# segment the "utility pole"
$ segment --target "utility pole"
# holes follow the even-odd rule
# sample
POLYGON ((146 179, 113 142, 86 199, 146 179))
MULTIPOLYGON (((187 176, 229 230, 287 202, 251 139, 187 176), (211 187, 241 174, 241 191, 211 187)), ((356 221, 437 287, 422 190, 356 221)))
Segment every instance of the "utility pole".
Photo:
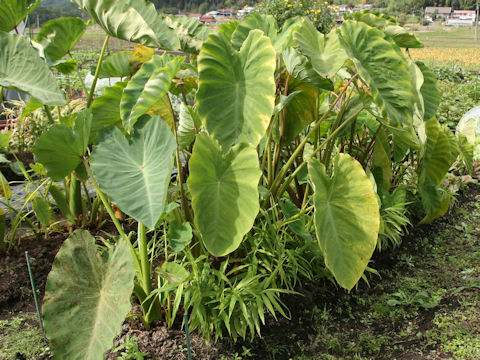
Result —
POLYGON ((477 0, 476 3, 476 10, 475 27, 475 41, 478 41, 478 32, 479 14, 479 1, 477 0))

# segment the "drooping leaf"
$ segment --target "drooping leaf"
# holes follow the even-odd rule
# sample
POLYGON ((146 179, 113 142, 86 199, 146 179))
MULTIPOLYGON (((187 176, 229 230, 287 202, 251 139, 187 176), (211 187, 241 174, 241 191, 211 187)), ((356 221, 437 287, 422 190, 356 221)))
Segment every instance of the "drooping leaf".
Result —
POLYGON ((50 225, 53 221, 53 212, 51 207, 49 203, 42 197, 36 197, 32 202, 33 209, 35 213, 35 215, 42 226, 46 227, 50 225))
POLYGON ((407 31, 404 27, 396 25, 388 25, 383 29, 385 33, 393 39, 397 46, 404 48, 423 48, 424 46, 422 42, 418 39, 416 35, 407 31))
POLYGON ((369 9, 365 9, 363 10, 344 14, 344 19, 353 19, 367 24, 370 26, 382 29, 389 25, 399 25, 395 17, 384 14, 377 11, 373 11, 369 9))
POLYGON ((136 44, 132 52, 130 60, 130 64, 131 74, 135 74, 142 65, 146 62, 151 60, 155 53, 155 49, 140 44, 136 44))
POLYGON ((174 77, 179 70, 183 58, 176 57, 166 54, 162 56, 155 55, 151 60, 143 64, 139 71, 135 74, 124 89, 120 105, 120 114, 125 128, 129 133, 139 117, 149 112, 167 93, 174 77))
POLYGON ((433 186, 438 186, 444 178, 452 163, 451 158, 451 151, 449 139, 436 119, 433 118, 425 122, 425 127, 427 139, 425 147, 425 153, 421 165, 421 175, 420 182, 426 182, 425 178, 429 178, 433 186))
POLYGON ((41 3, 41 0, 2 0, 0 3, 0 31, 9 32, 13 30, 17 25, 41 3))
POLYGON ((375 145, 372 157, 372 163, 373 167, 372 172, 374 174, 377 184, 383 188, 387 190, 390 188, 391 181, 393 176, 392 171, 392 165, 390 157, 389 150, 384 147, 384 145, 378 142, 375 145))
POLYGON ((272 15, 267 15, 255 13, 239 23, 232 35, 231 41, 234 48, 239 50, 247 38, 251 30, 261 30, 264 34, 274 44, 277 38, 278 28, 275 19, 272 15))
POLYGON ((315 213, 314 218, 316 232, 320 247, 323 252, 326 266, 333 274, 338 283, 343 287, 349 290, 357 283, 364 271, 376 246, 380 222, 379 208, 376 195, 369 179, 362 168, 361 164, 346 154, 338 154, 334 159, 333 177, 328 176, 325 167, 317 160, 311 160, 308 164, 309 175, 315 189, 314 196, 315 213))
POLYGON ((33 151, 35 157, 35 161, 43 164, 47 172, 48 176, 54 180, 60 180, 68 175, 80 164, 83 153, 83 143, 79 138, 75 136, 72 130, 66 124, 53 124, 47 131, 42 134, 35 144, 33 151))
POLYGON ((88 108, 78 113, 73 126, 73 131, 78 142, 81 147, 81 153, 84 154, 89 144, 90 135, 92 124, 92 113, 88 108))
POLYGON ((171 222, 168 230, 167 237, 169 244, 173 251, 177 253, 181 251, 189 244, 192 239, 193 234, 192 233, 192 229, 189 223, 185 222, 181 224, 175 220, 171 222))
POLYGON ((75 70, 77 69, 78 64, 77 60, 71 58, 69 59, 60 60, 51 65, 61 73, 65 75, 67 75, 71 73, 75 70))
POLYGON ((204 40, 208 37, 209 31, 208 27, 205 24, 201 23, 196 19, 183 16, 170 16, 165 18, 165 20, 169 25, 171 27, 176 30, 177 35, 180 41, 180 49, 185 52, 194 54, 198 54, 200 50, 204 40))
POLYGON ((104 127, 115 124, 121 120, 120 115, 120 104, 123 91, 127 84, 127 82, 117 82, 116 84, 110 87, 106 88, 105 93, 101 96, 95 99, 92 105, 92 131, 95 132, 104 127))
POLYGON ((189 163, 190 169, 190 175, 187 182, 192 196, 192 204, 195 214, 195 224, 201 233, 203 241, 208 251, 215 256, 223 256, 235 250, 240 244, 244 236, 251 228, 259 209, 258 180, 261 174, 259 169, 258 158, 254 146, 244 143, 235 145, 228 153, 224 154, 218 142, 213 139, 205 133, 200 133, 196 139, 192 156, 189 163))
POLYGON ((285 108, 284 139, 288 142, 292 141, 303 129, 317 119, 317 104, 319 93, 318 89, 312 85, 303 81, 298 80, 294 78, 291 78, 288 87, 288 93, 292 93, 296 91, 301 91, 298 95, 293 98, 285 108))
POLYGON ((467 168, 470 174, 473 172, 473 164, 474 146, 473 144, 469 142, 466 136, 460 133, 458 135, 457 133, 458 140, 458 144, 461 157, 467 168))
POLYGON ((98 78, 121 77, 128 77, 131 75, 130 60, 132 55, 131 51, 120 51, 106 57, 103 61, 101 65, 99 74, 98 78))
POLYGON ((15 88, 30 95, 43 104, 55 106, 65 104, 66 100, 64 95, 58 86, 46 63, 38 55, 38 54, 31 45, 29 39, 22 36, 0 32, 0 49, 2 49, 0 57, 0 86, 8 88, 15 88))
POLYGON ((60 190, 55 184, 51 184, 48 191, 54 200, 56 205, 61 212, 63 216, 67 221, 68 225, 73 225, 75 222, 75 218, 71 211, 65 195, 65 192, 60 190))
POLYGON ((157 12, 153 3, 145 1, 127 0, 71 0, 82 9, 89 14, 92 19, 103 28, 106 33, 117 38, 155 48, 159 47, 163 49, 172 50, 177 50, 179 47, 179 40, 175 33, 165 22, 157 12))
POLYGON ((75 45, 85 32, 87 25, 82 19, 75 17, 64 17, 51 20, 44 25, 42 27, 37 37, 36 41, 40 43, 43 46, 44 52, 51 62, 54 62, 64 57, 75 45))
POLYGON ((91 167, 100 187, 123 212, 152 229, 163 212, 169 182, 173 163, 173 153, 176 147, 173 135, 168 125, 158 117, 150 118, 146 117, 139 120, 135 126, 131 139, 127 139, 119 129, 115 127, 105 130, 99 134, 98 144, 94 147, 91 157, 91 167))
POLYGON ((353 60, 361 77, 371 89, 373 99, 378 107, 383 110, 394 125, 407 124, 412 124, 416 91, 413 86, 407 62, 399 49, 393 44, 384 38, 383 34, 380 30, 371 27, 362 22, 346 21, 338 31, 339 38, 347 53, 353 60))
POLYGON ((315 71, 324 76, 334 76, 344 64, 347 59, 347 54, 340 44, 337 33, 333 31, 326 36, 320 33, 313 25, 310 21, 304 21, 302 26, 297 30, 295 32, 293 36, 303 54, 309 58, 315 71))
POLYGON ((424 108, 424 119, 427 120, 431 118, 436 115, 437 111, 442 95, 438 87, 436 78, 434 74, 423 62, 417 61, 416 64, 420 69, 423 75, 423 83, 421 89, 421 94, 423 98, 424 108))
POLYGON ((226 150, 235 143, 246 142, 257 145, 267 129, 274 108, 275 92, 274 72, 275 68, 275 51, 269 39, 259 30, 252 30, 243 44, 239 52, 234 49, 226 37, 221 34, 211 34, 204 43, 198 59, 199 75, 199 88, 197 96, 199 114, 207 130, 219 143, 226 150))
POLYGON ((177 132, 179 149, 183 150, 193 142, 195 138, 196 133, 200 131, 201 123, 197 113, 196 109, 186 105, 182 102, 180 106, 179 123, 177 132))
POLYGON ((297 79, 308 83, 318 88, 330 91, 334 90, 333 84, 331 80, 321 75, 313 69, 311 62, 307 58, 307 57, 297 52, 297 50, 293 48, 288 48, 282 53, 282 57, 286 67, 291 76, 297 79))
MULTIPOLYGON (((419 225, 426 224, 432 222, 432 221, 445 215, 449 209, 450 205, 451 196, 448 194, 444 194, 439 206, 438 207, 432 215, 426 215, 419 223, 419 225)), ((430 200, 426 200, 422 198, 424 206, 426 201, 428 202, 430 200)), ((430 196, 425 194, 425 193, 426 192, 423 192, 423 196, 430 196)), ((438 205, 433 205, 436 206, 438 205)))
POLYGON ((94 238, 87 231, 77 230, 65 241, 57 255, 47 281, 43 310, 45 331, 51 342, 51 349, 55 358, 77 360, 92 359, 102 359, 106 350, 112 346, 114 337, 120 332, 122 323, 131 308, 130 299, 133 288, 133 282, 135 271, 127 243, 122 240, 109 252, 108 257, 102 256, 98 253, 94 238), (71 332, 73 326, 77 331, 71 332))
POLYGON ((423 183, 419 184, 418 189, 422 205, 428 217, 432 217, 441 209, 442 203, 442 194, 438 188, 434 185, 431 179, 427 177, 423 183))

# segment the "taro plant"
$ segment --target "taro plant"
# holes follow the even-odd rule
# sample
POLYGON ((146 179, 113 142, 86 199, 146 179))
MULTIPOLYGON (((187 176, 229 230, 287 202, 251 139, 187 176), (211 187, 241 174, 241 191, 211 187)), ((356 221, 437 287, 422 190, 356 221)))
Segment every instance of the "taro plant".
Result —
MULTIPOLYGON (((288 315, 278 296, 298 284, 297 269, 307 277, 328 276, 350 291, 362 276, 377 245, 379 232, 392 231, 392 208, 405 202, 395 194, 404 190, 419 195, 426 214, 425 222, 442 215, 450 200, 443 191, 442 180, 463 147, 435 118, 439 98, 435 78, 427 67, 406 57, 400 48, 422 46, 418 39, 381 14, 363 13, 324 36, 308 19, 296 18, 279 27, 272 16, 255 14, 241 22, 227 23, 211 34, 199 24, 157 14, 152 4, 122 0, 75 0, 107 33, 95 72, 96 80, 107 69, 125 74, 125 80, 107 89, 103 96, 95 98, 89 90, 85 111, 76 117, 72 127, 62 124, 53 125, 37 142, 37 160, 44 163, 48 176, 60 178, 85 172, 118 232, 118 241, 111 253, 100 258, 93 249, 93 238, 85 232, 75 232, 62 248, 48 281, 44 311, 47 334, 52 341, 54 354, 66 354, 83 346, 80 357, 101 358, 127 310, 127 299, 132 289, 141 305, 144 325, 164 316, 171 325, 181 308, 190 313, 191 324, 209 338, 229 334, 235 338, 259 333, 266 313, 288 315), (140 44, 133 50, 127 64, 125 53, 108 62, 104 57, 110 35, 140 44), (72 346, 67 328, 77 311, 91 320, 72 346), (128 233, 115 215, 112 203, 137 223, 137 231, 128 233), (187 51, 191 60, 169 54, 156 55, 153 48, 187 51), (68 298, 83 294, 93 301, 88 306, 68 298), (117 304, 108 297, 118 296, 120 310, 114 318, 109 313, 117 304), (69 261, 77 269, 73 275, 62 272, 69 261), (115 290, 112 271, 120 273, 121 284, 115 290), (154 256, 162 256, 162 264, 154 270, 154 256), (85 272, 79 261, 93 259, 85 272), (273 245, 267 235, 283 242, 280 246, 273 245), (63 273, 61 296, 58 283, 59 273, 63 273), (99 332, 106 343, 95 343, 99 332), (53 315, 62 308, 62 317, 53 315), (297 249, 290 239, 298 239, 297 249), (314 251, 311 239, 316 238, 314 251)), ((37 94, 39 102, 50 100, 37 94)))

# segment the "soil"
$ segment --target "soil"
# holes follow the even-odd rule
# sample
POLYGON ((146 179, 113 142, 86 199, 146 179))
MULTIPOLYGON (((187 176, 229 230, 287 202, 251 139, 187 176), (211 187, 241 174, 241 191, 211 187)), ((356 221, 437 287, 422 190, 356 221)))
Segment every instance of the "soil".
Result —
MULTIPOLYGON (((328 338, 331 332, 348 337, 348 331, 353 334, 365 331, 362 320, 366 310, 365 299, 380 297, 395 280, 388 276, 383 277, 384 273, 395 272, 408 276, 411 270, 404 260, 407 256, 428 257, 428 250, 421 247, 419 239, 427 238, 462 220, 457 212, 453 211, 431 224, 413 228, 403 241, 399 249, 375 253, 372 264, 383 276, 368 275, 369 285, 364 280, 349 294, 326 280, 306 282, 299 291, 301 295, 291 295, 281 298, 290 310, 290 319, 266 317, 267 324, 262 328, 262 337, 257 337, 252 341, 239 341, 234 343, 228 338, 213 344, 206 344, 204 340, 195 334, 190 336, 193 359, 264 359, 287 360, 301 354, 308 359, 330 351, 320 339, 318 313, 327 312, 331 315, 326 326, 328 338)), ((55 235, 41 241, 31 238, 23 239, 19 248, 10 253, 0 252, 0 320, 10 318, 21 312, 36 313, 25 258, 25 250, 29 253, 39 299, 42 299, 47 276, 56 253, 63 242, 65 235, 55 235)), ((433 320, 437 311, 452 311, 459 307, 457 297, 446 294, 437 307, 430 309, 420 309, 415 317, 408 320, 414 322, 416 330, 401 338, 393 335, 403 329, 404 324, 375 322, 369 332, 373 336, 384 336, 390 340, 379 345, 379 349, 374 350, 365 358, 380 359, 435 359, 452 358, 450 354, 441 351, 438 344, 427 344, 423 335, 433 328, 433 320), (432 357, 425 356, 425 352, 436 355, 432 357)), ((151 359, 187 359, 185 332, 178 329, 169 329, 161 322, 154 322, 148 332, 140 321, 130 318, 124 321, 121 332, 114 342, 114 348, 128 338, 136 337, 137 347, 151 359)), ((479 201, 480 186, 473 185, 457 198, 456 210, 479 201)), ((107 354, 107 359, 116 359, 120 353, 115 352, 107 354)), ((448 273, 445 278, 453 277, 455 273, 448 273)), ((139 312, 134 305, 132 313, 139 312)), ((340 346, 353 346, 351 343, 340 346)))

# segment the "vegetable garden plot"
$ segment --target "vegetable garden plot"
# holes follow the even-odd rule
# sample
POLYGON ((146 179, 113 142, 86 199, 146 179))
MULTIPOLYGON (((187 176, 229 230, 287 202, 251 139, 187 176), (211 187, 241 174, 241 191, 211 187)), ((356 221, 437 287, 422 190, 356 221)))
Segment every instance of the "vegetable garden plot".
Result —
POLYGON ((461 171, 470 168, 472 144, 461 133, 457 137, 435 119, 440 97, 434 76, 424 64, 405 57, 400 48, 421 47, 421 43, 389 17, 373 12, 358 13, 327 35, 321 34, 307 19, 293 18, 279 29, 272 16, 256 14, 242 21, 224 24, 214 33, 195 21, 157 14, 152 4, 123 0, 74 0, 106 33, 95 74, 118 72, 126 80, 108 88, 102 96, 94 98, 95 79, 88 94, 85 108, 78 113, 53 119, 51 106, 64 106, 68 101, 49 72, 54 66, 73 48, 75 36, 63 37, 64 19, 46 24, 37 47, 47 55, 43 59, 26 38, 1 32, 0 85, 19 89, 30 94, 49 117, 51 125, 40 137, 33 150, 36 162, 42 164, 47 178, 66 181, 68 187, 56 199, 69 226, 78 227, 60 250, 48 280, 43 311, 46 332, 57 358, 102 358, 128 310, 131 293, 142 307, 139 316, 147 329, 154 320, 164 320, 171 326, 182 311, 190 315, 190 327, 209 340, 229 336, 235 340, 260 333, 267 313, 288 317, 288 310, 280 298, 308 278, 327 277, 349 291, 360 281, 378 244, 388 245, 403 228, 407 203, 414 202, 425 215, 422 222, 430 222, 446 213, 453 195, 444 186, 443 180, 453 164, 461 171), (94 238, 85 229, 106 211, 118 232, 97 249, 94 238), (105 56, 110 36, 138 43, 126 63, 126 54, 105 56), (69 327, 76 312, 90 320, 72 343, 69 327), (168 53, 156 55, 153 48, 190 53, 191 61, 168 53), (95 187, 96 197, 87 202, 81 193, 85 183, 95 187), (88 307, 75 300, 82 293, 93 302, 88 307), (137 232, 125 232, 126 223, 136 223, 137 232), (179 171, 173 184, 170 176, 173 165, 179 171))

